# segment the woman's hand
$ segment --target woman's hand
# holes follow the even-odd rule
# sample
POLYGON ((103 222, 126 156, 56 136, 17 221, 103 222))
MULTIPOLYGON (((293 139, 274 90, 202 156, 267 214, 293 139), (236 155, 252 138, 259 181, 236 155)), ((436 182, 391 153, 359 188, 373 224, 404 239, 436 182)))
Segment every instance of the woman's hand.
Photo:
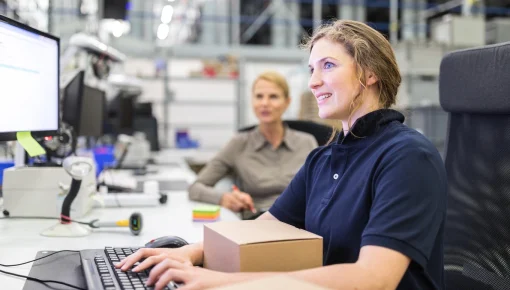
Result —
POLYGON ((188 245, 180 248, 175 248, 171 249, 167 248, 144 248, 140 249, 131 255, 127 257, 115 265, 116 268, 120 268, 124 271, 130 270, 132 266, 143 259, 146 259, 138 265, 132 270, 136 272, 144 270, 166 259, 177 261, 182 264, 193 265, 193 258, 194 254, 193 251, 197 251, 192 246, 188 245))
POLYGON ((147 281, 147 286, 153 286, 155 290, 163 289, 172 281, 176 283, 182 283, 185 284, 177 289, 181 290, 187 290, 204 289, 235 283, 236 281, 233 274, 213 271, 197 267, 171 259, 164 259, 151 270, 149 277, 147 281))
POLYGON ((235 212, 239 212, 245 209, 250 211, 254 213, 256 212, 252 198, 249 194, 241 191, 234 185, 231 192, 224 193, 220 202, 220 205, 231 210, 235 212))
POLYGON ((244 205, 243 203, 236 194, 229 192, 225 192, 227 193, 224 193, 221 199, 220 204, 221 206, 230 210, 234 212, 239 212, 243 210, 244 209, 244 205))

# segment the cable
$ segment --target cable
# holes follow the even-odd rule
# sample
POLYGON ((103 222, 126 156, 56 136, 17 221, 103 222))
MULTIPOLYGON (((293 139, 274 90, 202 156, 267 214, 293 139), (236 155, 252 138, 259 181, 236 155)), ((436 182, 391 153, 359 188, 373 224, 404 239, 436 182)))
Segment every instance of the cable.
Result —
POLYGON ((61 250, 47 255, 33 260, 17 264, 8 265, 0 264, 0 266, 5 267, 12 267, 19 266, 30 263, 43 259, 56 254, 63 252, 69 252, 80 253, 80 251, 70 250, 61 250))
MULTIPOLYGON (((118 208, 120 208, 122 207, 118 198, 118 192, 113 192, 115 193, 107 193, 110 194, 114 194, 115 200, 118 208)), ((114 178, 114 174, 111 173, 113 172, 109 171, 113 169, 109 168, 107 169, 106 170, 106 171, 109 175, 111 179, 112 184, 115 184, 114 178)))
MULTIPOLYGON (((29 217, 11 216, 6 216, 4 217, 0 217, 0 221, 2 219, 37 219, 56 220, 60 220, 60 218, 52 217, 41 217, 37 216, 29 217)), ((70 221, 73 222, 80 224, 86 225, 90 225, 90 222, 84 222, 73 220, 70 221)))
MULTIPOLYGON (((64 282, 52 280, 43 280, 31 277, 18 274, 2 270, 0 270, 0 273, 4 273, 5 274, 22 278, 43 284, 53 283, 54 284, 59 284, 80 290, 87 290, 87 289, 72 285, 64 282)), ((80 253, 79 251, 67 250, 61 250, 63 251, 58 251, 48 255, 39 258, 34 260, 22 263, 10 265, 6 265, 0 264, 0 266, 5 267, 11 267, 23 265, 43 259, 58 253, 65 252, 69 252, 80 253)))
POLYGON ((53 283, 54 284, 59 284, 67 286, 75 289, 82 290, 87 290, 87 289, 76 286, 63 282, 51 280, 43 280, 31 277, 18 274, 9 272, 8 271, 0 270, 0 273, 4 273, 5 274, 14 276, 22 278, 43 284, 53 283))

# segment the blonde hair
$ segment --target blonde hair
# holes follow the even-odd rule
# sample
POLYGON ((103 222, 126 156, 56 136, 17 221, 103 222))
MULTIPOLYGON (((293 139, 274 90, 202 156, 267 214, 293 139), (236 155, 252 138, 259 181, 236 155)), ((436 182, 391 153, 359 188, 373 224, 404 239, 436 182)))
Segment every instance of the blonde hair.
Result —
MULTIPOLYGON (((376 82, 379 92, 379 105, 383 108, 388 108, 396 103, 396 97, 401 81, 401 77, 394 53, 390 43, 382 34, 369 26, 361 22, 349 20, 337 20, 335 22, 321 26, 314 33, 306 42, 303 46, 310 52, 317 41, 324 38, 343 45, 348 54, 353 58, 356 65, 356 73, 361 86, 366 89, 365 75, 367 71, 373 72, 377 77, 378 81, 376 82)), ((348 121, 349 131, 352 116, 361 106, 360 94, 354 98, 350 106, 350 115, 348 121)), ((333 140, 337 132, 334 127, 333 133, 328 143, 333 140)))
POLYGON ((285 98, 289 98, 290 96, 289 87, 286 78, 281 74, 275 71, 266 71, 261 74, 257 77, 253 83, 252 87, 252 91, 254 90, 256 83, 260 80, 264 80, 273 83, 279 87, 280 88, 281 88, 284 94, 285 98))

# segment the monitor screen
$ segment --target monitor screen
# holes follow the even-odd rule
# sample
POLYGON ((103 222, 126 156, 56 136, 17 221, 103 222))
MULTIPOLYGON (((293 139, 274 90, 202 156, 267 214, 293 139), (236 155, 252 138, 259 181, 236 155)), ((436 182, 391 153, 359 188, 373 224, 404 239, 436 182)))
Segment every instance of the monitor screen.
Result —
POLYGON ((36 30, 0 15, 0 136, 3 141, 9 133, 24 131, 55 133, 59 126, 59 39, 55 37, 36 30))
POLYGON ((69 125, 73 127, 74 130, 77 134, 80 127, 80 114, 82 105, 82 101, 84 88, 84 71, 79 71, 67 85, 64 89, 63 96, 62 121, 69 125))
POLYGON ((87 86, 85 86, 84 89, 80 118, 81 119, 79 133, 78 131, 79 136, 97 137, 101 137, 103 134, 103 124, 105 120, 105 92, 99 89, 87 86))

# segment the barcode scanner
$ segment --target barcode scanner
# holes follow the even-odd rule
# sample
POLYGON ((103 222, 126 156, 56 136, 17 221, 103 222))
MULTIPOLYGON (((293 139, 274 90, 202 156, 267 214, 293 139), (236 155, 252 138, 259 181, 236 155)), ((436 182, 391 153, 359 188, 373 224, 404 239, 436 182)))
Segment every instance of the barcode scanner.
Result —
POLYGON ((101 221, 97 219, 92 221, 88 224, 91 228, 95 228, 116 227, 129 227, 132 234, 135 235, 139 235, 142 230, 143 224, 142 216, 139 212, 135 212, 131 214, 129 219, 120 220, 114 221, 101 221))

